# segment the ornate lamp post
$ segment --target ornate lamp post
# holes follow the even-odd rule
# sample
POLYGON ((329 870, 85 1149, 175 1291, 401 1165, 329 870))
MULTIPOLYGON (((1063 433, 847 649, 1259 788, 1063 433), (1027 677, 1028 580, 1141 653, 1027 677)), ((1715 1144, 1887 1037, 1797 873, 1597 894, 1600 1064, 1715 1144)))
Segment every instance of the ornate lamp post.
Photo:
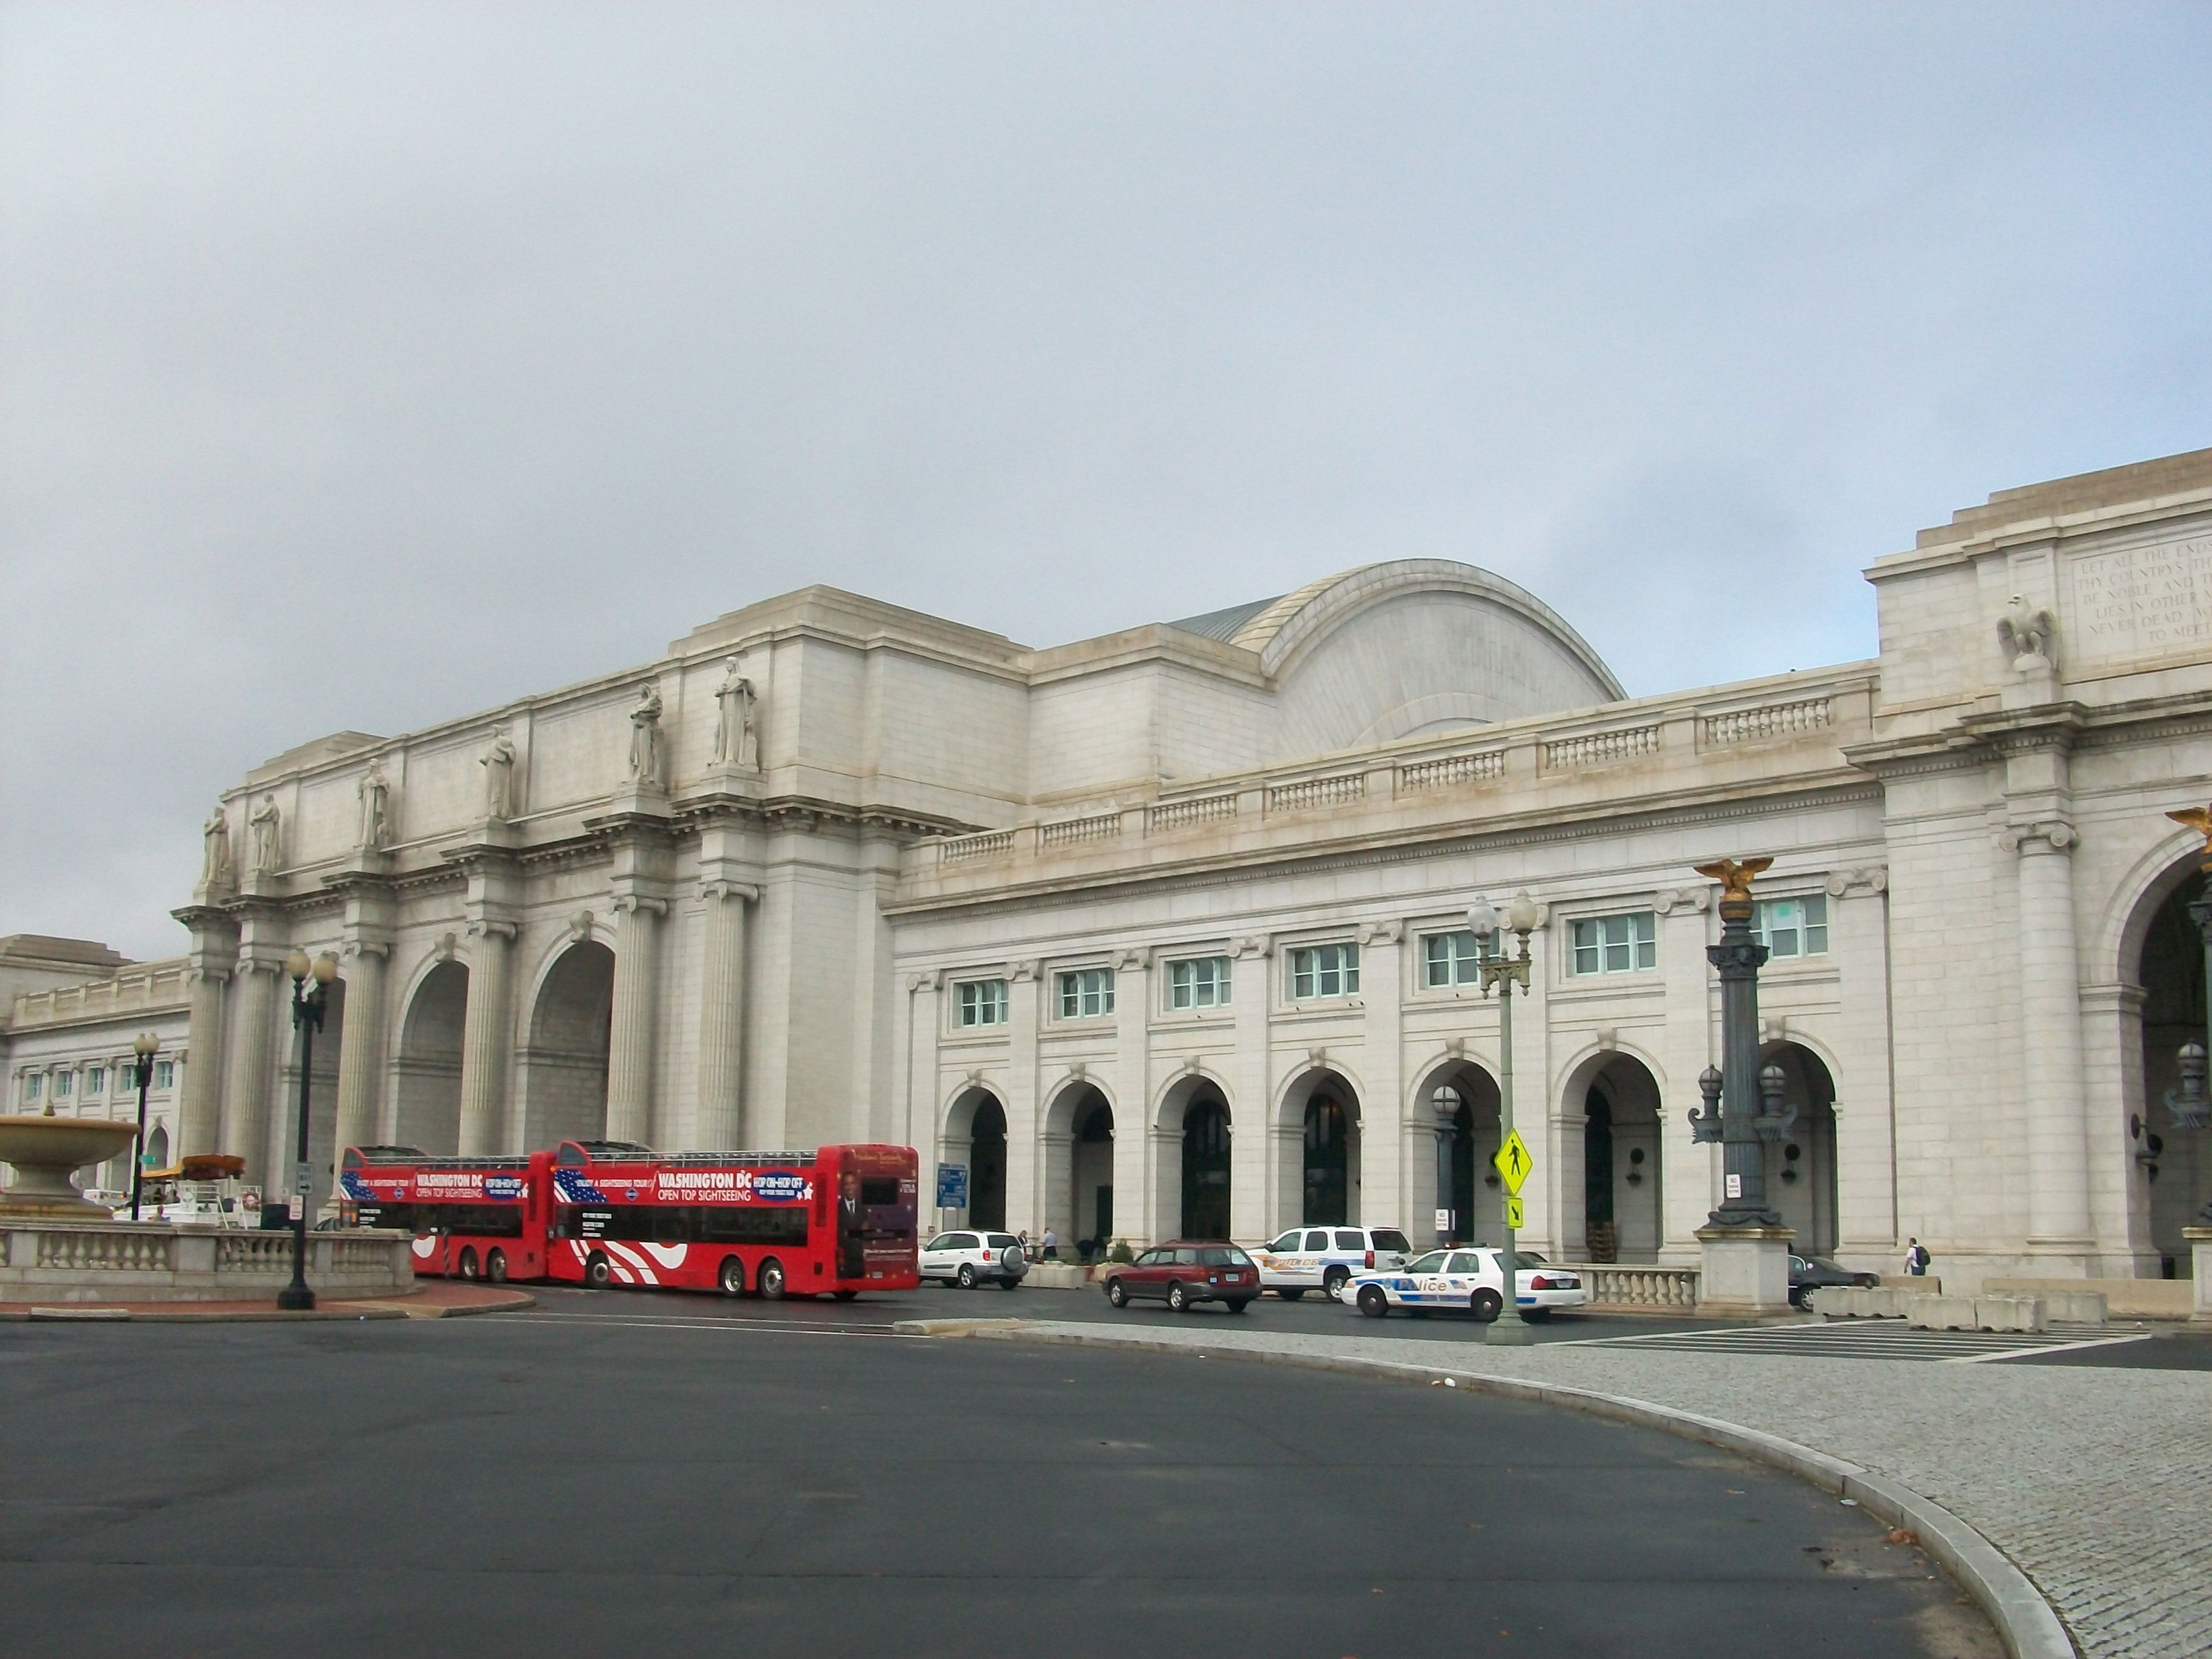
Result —
POLYGON ((313 1310, 317 1300, 306 1281, 307 1173, 309 1155, 310 1095, 313 1035, 322 1029, 330 984, 337 978, 338 964, 335 957, 326 952, 311 962, 303 951, 294 949, 285 968, 293 981, 292 1018, 300 1039, 300 1076, 297 1147, 298 1162, 293 1216, 294 1244, 293 1279, 278 1295, 277 1306, 285 1310, 313 1310), (306 988, 312 975, 313 989, 306 988))
POLYGON ((134 1041, 135 1065, 135 1081, 138 1095, 138 1104, 131 1191, 131 1220, 140 1220, 149 1092, 154 1069, 154 1056, 159 1047, 159 1038, 152 1033, 140 1033, 134 1041))
MULTIPOLYGON (((1525 992, 1531 986, 1528 940, 1540 914, 1538 905, 1524 889, 1510 903, 1504 921, 1518 938, 1518 956, 1508 958, 1502 952, 1481 963, 1483 994, 1497 990, 1500 998, 1500 1136, 1502 1146, 1514 1133, 1514 1079, 1512 992, 1516 984, 1525 992)), ((1533 1330, 1518 1317, 1517 1230, 1510 1224, 1511 1201, 1507 1200, 1501 1257, 1504 1281, 1503 1309, 1485 1333, 1486 1341, 1504 1345, 1525 1345, 1533 1340, 1533 1330)), ((1486 899, 1469 910, 1469 925, 1480 938, 1495 938, 1499 918, 1486 899)))
POLYGON ((1460 1220, 1455 1209, 1455 1186, 1453 1169, 1457 1114, 1461 1103, 1457 1091, 1449 1085, 1439 1085, 1430 1097, 1437 1130, 1437 1212, 1447 1218, 1439 1230, 1439 1244, 1448 1246, 1458 1237, 1460 1220))
MULTIPOLYGON (((1696 866, 1697 872, 1721 884, 1722 939, 1706 951, 1722 984, 1723 1059, 1719 1080, 1719 1139, 1723 1151, 1723 1200, 1697 1233, 1704 1247, 1699 1292, 1701 1310, 1732 1314, 1777 1314, 1788 1309, 1788 1245, 1794 1237, 1766 1200, 1766 1146, 1781 1136, 1792 1117, 1780 1104, 1780 1077, 1761 1077, 1756 978, 1769 953, 1753 937, 1751 884, 1773 860, 1763 857, 1742 860, 1723 860, 1696 866)), ((1710 1068, 1700 1086, 1706 1092, 1706 1112, 1692 1115, 1693 1135, 1711 1139, 1712 1095, 1710 1068)))

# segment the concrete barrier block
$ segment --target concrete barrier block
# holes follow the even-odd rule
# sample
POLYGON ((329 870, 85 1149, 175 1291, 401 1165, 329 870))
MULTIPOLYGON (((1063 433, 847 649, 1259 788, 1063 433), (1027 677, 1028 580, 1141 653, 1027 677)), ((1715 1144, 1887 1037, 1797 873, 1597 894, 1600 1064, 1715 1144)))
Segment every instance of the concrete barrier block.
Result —
POLYGON ((1848 1287, 1827 1286, 1814 1289, 1810 1295, 1808 1303, 1812 1311, 1825 1318, 1866 1317, 1867 1310, 1863 1304, 1866 1292, 1848 1287))
POLYGON ((2047 1318, 2050 1322, 2102 1326, 2108 1322, 2107 1299, 2102 1292, 2069 1291, 2042 1291, 2039 1296, 2045 1304, 2047 1318))
POLYGON ((1868 1316, 1887 1318, 1905 1318, 1910 1315, 1911 1298, 1921 1293, 1901 1286, 1882 1285, 1859 1292, 1865 1297, 1868 1316))
POLYGON ((1993 1332, 2040 1333, 2048 1327, 2047 1304, 2042 1297, 1999 1296, 1983 1296, 1972 1299, 1974 1328, 1993 1332))
POLYGON ((1910 1325, 1917 1328, 1972 1330, 1979 1328, 1974 1299, 1970 1297, 1927 1294, 1909 1297, 1906 1316, 1910 1325))

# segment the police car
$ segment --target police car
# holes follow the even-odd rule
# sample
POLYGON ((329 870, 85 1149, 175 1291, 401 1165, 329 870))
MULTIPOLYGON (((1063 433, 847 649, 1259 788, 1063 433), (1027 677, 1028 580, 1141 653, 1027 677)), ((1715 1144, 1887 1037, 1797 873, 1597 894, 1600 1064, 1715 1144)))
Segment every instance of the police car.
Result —
MULTIPOLYGON (((1370 1317, 1382 1318, 1395 1307, 1419 1313, 1436 1309, 1469 1311, 1479 1322, 1494 1321, 1502 1311, 1504 1279, 1499 1250, 1490 1246, 1431 1251, 1396 1269, 1352 1274, 1340 1296, 1370 1317)), ((1524 1320, 1540 1322, 1556 1309, 1583 1307, 1590 1298, 1578 1275, 1522 1252, 1516 1285, 1518 1310, 1524 1320)))
POLYGON ((1283 1300, 1297 1300, 1311 1288, 1334 1298, 1352 1275, 1363 1271, 1400 1267, 1412 1257, 1411 1245, 1402 1232, 1395 1229, 1352 1226, 1303 1226, 1287 1231, 1270 1243, 1249 1250, 1259 1269, 1261 1289, 1274 1291, 1283 1300))

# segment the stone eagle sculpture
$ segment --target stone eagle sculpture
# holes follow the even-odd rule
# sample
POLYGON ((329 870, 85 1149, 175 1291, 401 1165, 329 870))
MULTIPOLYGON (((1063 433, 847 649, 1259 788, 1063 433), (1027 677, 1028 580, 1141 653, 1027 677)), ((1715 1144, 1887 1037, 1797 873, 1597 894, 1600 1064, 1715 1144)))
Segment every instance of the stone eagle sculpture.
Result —
POLYGON ((2031 609, 2021 595, 2011 598, 2009 611, 1997 620, 1997 632, 2001 642, 2012 657, 2012 667, 2022 673, 2054 665, 2053 641, 2056 625, 2052 613, 2046 609, 2031 609))

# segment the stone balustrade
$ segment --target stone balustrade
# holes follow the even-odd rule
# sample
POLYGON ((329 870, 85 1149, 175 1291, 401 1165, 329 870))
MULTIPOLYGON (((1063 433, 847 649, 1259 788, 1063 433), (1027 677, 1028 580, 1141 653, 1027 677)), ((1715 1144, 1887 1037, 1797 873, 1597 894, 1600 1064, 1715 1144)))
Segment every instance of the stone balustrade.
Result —
POLYGON ((106 977, 74 984, 21 993, 15 997, 9 1024, 17 1030, 128 1013, 179 1012, 187 1007, 189 990, 185 959, 176 958, 130 966, 106 977))
MULTIPOLYGON (((12 1220, 0 1224, 0 1302, 62 1303, 255 1300, 271 1297, 291 1279, 293 1237, 289 1231, 245 1231, 162 1224, 12 1220)), ((344 1298, 404 1293, 413 1285, 411 1236, 392 1231, 349 1231, 311 1233, 308 1237, 307 1278, 319 1296, 344 1298)))
POLYGON ((1589 1293, 1591 1308, 1657 1311, 1694 1312, 1698 1297, 1699 1269, 1692 1267, 1616 1264, 1565 1264, 1561 1270, 1579 1275, 1589 1293))

